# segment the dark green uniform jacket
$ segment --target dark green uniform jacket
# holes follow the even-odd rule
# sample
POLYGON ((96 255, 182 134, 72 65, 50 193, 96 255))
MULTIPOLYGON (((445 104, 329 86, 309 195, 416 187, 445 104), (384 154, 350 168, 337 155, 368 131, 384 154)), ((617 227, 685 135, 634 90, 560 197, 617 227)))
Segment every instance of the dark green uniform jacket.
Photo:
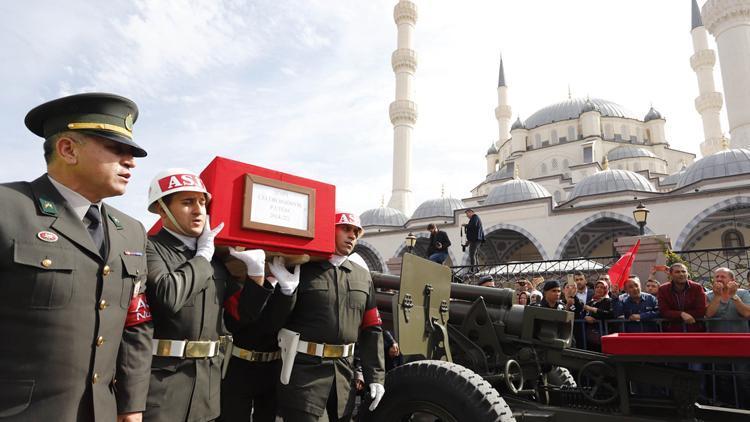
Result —
MULTIPOLYGON (((285 325, 286 328, 300 333, 300 340, 338 345, 357 342, 366 385, 373 383, 384 383, 384 360, 382 330, 379 324, 360 329, 367 310, 372 315, 376 309, 374 289, 369 272, 358 265, 346 260, 337 268, 327 261, 307 263, 303 265, 294 308, 285 325)), ((353 376, 353 358, 328 359, 297 353, 289 384, 279 386, 279 405, 319 416, 323 414, 334 382, 338 401, 338 418, 350 412, 354 399, 352 382, 353 376)))
POLYGON ((136 285, 145 289, 146 264, 145 249, 146 237, 142 224, 107 205, 102 205, 102 219, 106 227, 109 244, 108 258, 104 261, 84 225, 45 175, 32 182, 18 182, 0 185, 0 322, 0 419, 19 421, 114 421, 117 413, 142 411, 145 407, 151 356, 151 324, 147 322, 125 327, 127 313, 136 285))
MULTIPOLYGON (((222 310, 229 274, 224 264, 215 259, 210 263, 203 257, 198 256, 181 241, 163 229, 149 240, 147 248, 148 262, 147 292, 154 323, 154 338, 165 340, 217 340, 226 333, 222 318, 222 310)), ((216 419, 220 412, 221 355, 207 359, 182 359, 178 357, 153 357, 151 379, 148 395, 148 403, 144 421, 206 421, 216 419)))

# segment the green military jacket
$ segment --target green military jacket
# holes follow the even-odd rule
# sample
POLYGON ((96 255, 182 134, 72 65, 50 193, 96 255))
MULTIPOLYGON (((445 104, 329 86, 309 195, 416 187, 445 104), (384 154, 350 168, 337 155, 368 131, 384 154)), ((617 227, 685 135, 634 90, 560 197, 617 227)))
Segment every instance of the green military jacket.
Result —
MULTIPOLYGON (((0 185, 0 276, 0 408, 0 419, 16 421, 114 421, 117 413, 142 411, 145 407, 151 356, 151 324, 147 322, 125 327, 126 316, 136 288, 145 289, 146 265, 145 247, 146 235, 140 223, 106 204, 102 206, 102 219, 106 227, 109 244, 107 260, 102 259, 85 226, 45 175, 32 182, 17 182, 0 185)), ((142 310, 142 317, 147 317, 147 310, 142 310)))
MULTIPOLYGON (((168 232, 163 229, 149 240, 147 247, 148 264, 147 293, 153 317, 155 339, 170 340, 217 340, 226 333, 223 322, 222 307, 225 298, 229 274, 225 266, 215 258, 209 262, 168 232)), ((183 359, 175 357, 153 357, 152 370, 145 421, 204 421, 216 419, 220 412, 221 355, 207 359, 183 359)))
MULTIPOLYGON (((300 340, 331 344, 357 343, 366 384, 373 383, 384 383, 384 356, 382 330, 379 324, 361 328, 366 311, 376 309, 374 289, 369 272, 358 265, 346 260, 337 268, 327 261, 308 263, 302 266, 299 286, 295 294, 294 308, 284 327, 300 333, 300 340)), ((289 384, 279 386, 279 406, 292 408, 319 416, 323 414, 330 391, 335 382, 338 402, 338 418, 349 413, 354 400, 352 380, 354 375, 353 358, 328 359, 297 353, 289 384)))

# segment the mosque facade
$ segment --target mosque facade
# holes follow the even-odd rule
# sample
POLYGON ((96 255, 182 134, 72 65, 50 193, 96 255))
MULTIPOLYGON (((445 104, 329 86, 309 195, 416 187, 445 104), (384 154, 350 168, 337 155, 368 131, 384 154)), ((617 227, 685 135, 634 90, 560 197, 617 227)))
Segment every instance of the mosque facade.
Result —
POLYGON ((394 156, 393 193, 388 205, 365 211, 361 216, 366 233, 355 250, 373 271, 389 272, 388 264, 407 250, 405 238, 410 232, 417 237, 416 253, 424 253, 428 242, 427 224, 434 223, 452 239, 447 265, 468 265, 468 255, 462 250, 462 225, 468 221, 463 212, 470 207, 482 218, 486 239, 479 251, 479 263, 550 260, 614 255, 614 239, 639 234, 632 212, 641 203, 651 210, 645 232, 667 236, 674 251, 747 246, 750 236, 750 47, 742 41, 750 38, 750 0, 707 0, 702 9, 692 0, 691 32, 694 54, 689 60, 699 82, 695 106, 703 124, 701 159, 692 153, 671 148, 665 130, 665 117, 653 107, 644 115, 638 115, 616 102, 599 98, 572 98, 542 108, 511 123, 512 113, 502 58, 500 63, 495 114, 498 124, 497 140, 490 145, 483 159, 487 177, 470 188, 470 196, 462 199, 442 197, 425 201, 410 214, 410 138, 418 113, 411 88, 416 70, 413 36, 417 19, 416 5, 410 0, 400 0, 393 11, 399 33, 398 46, 391 59, 396 79, 396 99, 389 108, 394 129, 394 156), (708 46, 709 32, 716 40, 726 99, 715 89, 713 76, 717 56, 708 46), (723 136, 719 115, 726 104, 729 123, 729 137, 723 136))

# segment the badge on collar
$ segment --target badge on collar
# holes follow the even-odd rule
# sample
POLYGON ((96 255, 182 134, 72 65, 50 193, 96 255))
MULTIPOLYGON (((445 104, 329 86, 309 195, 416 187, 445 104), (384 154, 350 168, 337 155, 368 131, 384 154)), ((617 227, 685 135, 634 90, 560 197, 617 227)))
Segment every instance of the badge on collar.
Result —
POLYGON ((45 242, 51 242, 49 243, 57 242, 59 238, 58 235, 52 232, 48 231, 41 231, 37 233, 37 237, 41 240, 45 242))
POLYGON ((40 208, 41 212, 44 214, 51 216, 58 216, 58 211, 55 204, 51 201, 48 200, 44 198, 39 198, 40 208))
POLYGON ((111 214, 108 214, 109 219, 110 219, 115 226, 117 230, 123 230, 123 226, 119 219, 111 214))

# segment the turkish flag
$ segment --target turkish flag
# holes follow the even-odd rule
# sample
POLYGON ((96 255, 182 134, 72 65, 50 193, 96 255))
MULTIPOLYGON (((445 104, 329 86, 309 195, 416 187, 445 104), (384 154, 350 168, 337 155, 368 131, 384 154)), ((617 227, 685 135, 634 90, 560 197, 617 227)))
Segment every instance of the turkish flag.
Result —
POLYGON ((628 278, 637 252, 640 244, 640 238, 637 242, 629 251, 622 255, 616 263, 609 268, 608 273, 611 283, 621 289, 628 278))

